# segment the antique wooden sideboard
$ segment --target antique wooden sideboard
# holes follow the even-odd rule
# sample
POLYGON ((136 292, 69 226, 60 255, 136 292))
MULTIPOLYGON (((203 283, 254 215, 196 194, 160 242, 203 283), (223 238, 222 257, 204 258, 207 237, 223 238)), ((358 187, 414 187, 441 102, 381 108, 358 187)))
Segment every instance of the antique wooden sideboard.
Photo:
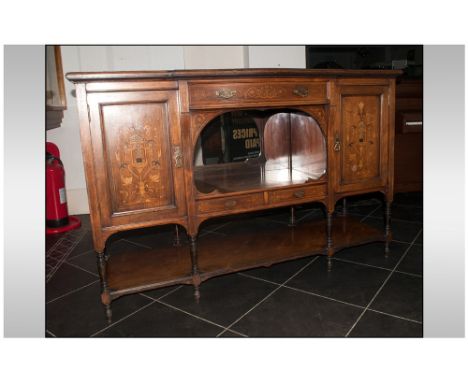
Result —
POLYGON ((390 207, 393 197, 393 162, 395 103, 395 79, 401 72, 386 70, 241 69, 237 70, 199 70, 124 72, 68 73, 66 77, 75 84, 80 117, 81 140, 89 200, 92 231, 102 289, 101 300, 111 321, 111 301, 123 295, 175 284, 193 284, 198 299, 200 282, 214 276, 316 254, 331 256, 339 249, 374 241, 384 241, 387 254, 391 238, 390 207), (291 207, 291 225, 271 232, 255 231, 241 236, 229 235, 220 243, 198 239, 199 227, 207 219, 278 207, 291 207), (186 245, 172 245, 127 256, 113 258, 106 252, 106 240, 119 231, 169 224, 184 227, 189 239, 186 245), (231 138, 242 137, 260 148, 255 155, 242 160, 208 164, 196 160, 202 130, 214 124, 231 138), (337 201, 348 196, 373 192, 383 193, 385 203, 385 216, 382 230, 367 226, 342 212, 338 217, 334 212, 337 201), (324 206, 324 219, 302 224, 294 222, 294 205, 317 202, 324 206), (268 242, 268 250, 262 250, 262 239, 268 242), (233 128, 227 121, 237 120, 233 128))

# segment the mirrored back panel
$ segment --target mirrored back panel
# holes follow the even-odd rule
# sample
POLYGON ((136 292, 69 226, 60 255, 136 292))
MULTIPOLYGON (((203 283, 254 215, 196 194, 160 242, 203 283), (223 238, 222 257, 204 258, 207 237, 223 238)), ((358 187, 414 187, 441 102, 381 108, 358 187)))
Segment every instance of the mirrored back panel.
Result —
POLYGON ((326 172, 326 144, 325 137, 318 123, 309 115, 299 111, 283 109, 267 110, 230 111, 217 117, 207 124, 198 139, 197 146, 200 151, 194 156, 195 174, 195 184, 198 191, 202 193, 218 192, 227 193, 248 190, 271 188, 291 184, 300 184, 319 180, 326 172))

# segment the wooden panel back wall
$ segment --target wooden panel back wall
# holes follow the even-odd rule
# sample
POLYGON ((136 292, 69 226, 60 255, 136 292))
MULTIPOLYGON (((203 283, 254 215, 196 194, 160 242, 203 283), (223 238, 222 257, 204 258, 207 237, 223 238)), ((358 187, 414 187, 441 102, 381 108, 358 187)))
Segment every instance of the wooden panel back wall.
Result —
MULTIPOLYGON (((279 68, 305 68, 305 46, 146 46, 62 46, 63 72, 90 71, 146 70, 198 69, 247 68, 279 68)), ((66 172, 66 184, 69 214, 85 214, 89 212, 87 195, 80 141, 78 113, 73 84, 65 80, 65 89, 69 101, 61 127, 47 131, 47 140, 56 143, 60 149, 66 172)))

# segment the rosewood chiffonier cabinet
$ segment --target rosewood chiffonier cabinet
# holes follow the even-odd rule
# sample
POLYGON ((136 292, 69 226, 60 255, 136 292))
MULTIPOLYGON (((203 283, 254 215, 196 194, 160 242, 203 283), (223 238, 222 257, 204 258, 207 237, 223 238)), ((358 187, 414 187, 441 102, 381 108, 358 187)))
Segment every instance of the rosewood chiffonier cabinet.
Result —
POLYGON ((111 321, 111 301, 123 295, 175 284, 192 284, 198 300, 200 283, 214 276, 306 256, 322 254, 329 258, 341 248, 382 240, 387 254, 391 238, 390 208, 393 197, 393 169, 395 81, 400 71, 373 70, 242 69, 238 70, 217 70, 69 73, 66 78, 75 83, 80 117, 81 140, 89 200, 92 231, 102 289, 101 300, 111 321), (274 232, 258 231, 239 237, 234 233, 217 243, 212 240, 198 239, 199 227, 204 221, 217 217, 290 206, 290 225, 274 232), (159 225, 172 225, 185 229, 189 239, 187 245, 174 244, 125 256, 109 256, 106 246, 107 239, 117 232, 159 225), (338 201, 348 196, 380 191, 383 195, 386 207, 382 230, 367 226, 344 213, 337 216, 333 212, 338 201), (210 128, 219 129, 224 152, 228 141, 242 137, 251 150, 247 156, 233 156, 212 162, 197 160, 202 133, 210 128), (293 206, 317 201, 324 207, 324 219, 296 224, 293 206))

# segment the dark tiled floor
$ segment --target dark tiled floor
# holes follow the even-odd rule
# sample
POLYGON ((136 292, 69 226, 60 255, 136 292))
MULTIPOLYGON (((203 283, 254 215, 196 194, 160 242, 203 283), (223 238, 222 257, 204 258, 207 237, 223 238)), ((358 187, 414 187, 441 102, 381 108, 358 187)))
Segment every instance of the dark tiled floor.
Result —
MULTIPOLYGON (((333 257, 331 272, 327 268, 327 262, 323 257, 314 256, 274 265, 268 268, 259 268, 211 279, 201 284, 201 298, 198 304, 193 297, 193 288, 189 286, 173 286, 122 297, 112 302, 113 322, 108 324, 99 298, 100 286, 90 232, 89 217, 82 214, 82 228, 72 233, 47 238, 47 268, 49 277, 46 283, 46 337, 345 337, 422 337, 422 265, 423 257, 422 216, 422 195, 417 193, 396 194, 392 209, 393 240, 389 257, 383 255, 383 244, 377 243, 342 250, 333 257)), ((129 249, 136 251, 157 247, 160 242, 172 243, 173 227, 160 227, 115 235, 109 246, 111 255, 129 249)), ((382 227, 382 209, 378 195, 348 198, 348 213, 373 226, 382 227)), ((217 240, 242 223, 242 215, 205 222, 200 234, 217 240)), ((253 215, 262 227, 288 223, 289 217, 287 208, 253 215)), ((323 212, 316 204, 298 207, 296 215, 298 222, 323 216, 323 212)), ((188 242, 184 230, 180 229, 181 243, 188 242)), ((341 215, 342 209, 338 204, 336 213, 341 215)))

